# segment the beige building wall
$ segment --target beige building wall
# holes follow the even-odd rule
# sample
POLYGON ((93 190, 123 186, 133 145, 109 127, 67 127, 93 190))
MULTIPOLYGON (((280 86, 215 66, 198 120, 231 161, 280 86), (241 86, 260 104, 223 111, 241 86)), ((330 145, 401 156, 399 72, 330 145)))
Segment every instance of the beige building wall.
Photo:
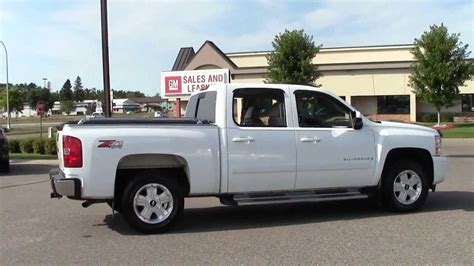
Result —
POLYGON ((231 82, 234 83, 263 83, 265 79, 265 75, 263 74, 247 74, 243 75, 231 75, 231 82))
POLYGON ((407 95, 411 93, 411 89, 408 85, 408 78, 409 74, 407 70, 362 70, 358 71, 335 72, 326 74, 323 71, 323 76, 316 82, 322 85, 322 87, 330 90, 341 96, 357 96, 380 95, 407 95))

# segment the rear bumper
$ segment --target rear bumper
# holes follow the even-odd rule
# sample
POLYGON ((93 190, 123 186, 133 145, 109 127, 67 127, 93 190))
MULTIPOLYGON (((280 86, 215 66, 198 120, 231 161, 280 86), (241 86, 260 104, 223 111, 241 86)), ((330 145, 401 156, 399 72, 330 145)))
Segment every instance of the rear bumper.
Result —
POLYGON ((448 162, 446 157, 440 156, 434 156, 433 158, 432 156, 433 162, 433 185, 437 184, 441 182, 446 179, 448 170, 448 162))
POLYGON ((52 169, 50 172, 50 180, 52 189, 51 198, 61 198, 62 196, 66 196, 73 199, 81 199, 81 183, 80 179, 74 178, 66 178, 63 172, 59 169, 52 169))

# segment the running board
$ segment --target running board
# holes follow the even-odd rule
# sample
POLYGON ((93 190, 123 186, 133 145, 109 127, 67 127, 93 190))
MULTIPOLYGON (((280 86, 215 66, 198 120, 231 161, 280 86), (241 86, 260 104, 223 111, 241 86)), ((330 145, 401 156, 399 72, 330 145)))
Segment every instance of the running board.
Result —
POLYGON ((305 202, 312 202, 335 201, 339 200, 362 199, 368 198, 369 196, 357 190, 357 191, 324 192, 305 191, 303 192, 293 192, 274 194, 238 194, 228 197, 221 197, 221 203, 227 205, 241 206, 248 205, 273 204, 305 202))

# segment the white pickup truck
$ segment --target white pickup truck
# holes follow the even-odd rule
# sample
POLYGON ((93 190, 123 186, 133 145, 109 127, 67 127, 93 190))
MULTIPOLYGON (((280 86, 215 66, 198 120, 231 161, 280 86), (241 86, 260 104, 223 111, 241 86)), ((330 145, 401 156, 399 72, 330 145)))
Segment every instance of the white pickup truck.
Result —
POLYGON ((186 112, 186 119, 126 119, 98 118, 84 121, 78 124, 66 124, 58 137, 59 169, 53 169, 50 174, 52 189, 51 197, 66 196, 71 199, 84 200, 83 207, 105 201, 115 210, 121 213, 129 224, 137 230, 146 233, 162 232, 173 224, 184 209, 184 197, 215 196, 225 205, 243 205, 355 199, 373 196, 389 209, 399 211, 412 211, 421 207, 426 199, 430 188, 434 191, 437 184, 445 179, 447 172, 447 159, 441 156, 441 139, 438 131, 425 127, 402 123, 370 121, 341 99, 332 93, 309 86, 265 84, 229 84, 214 86, 204 91, 195 92, 190 99, 186 112))

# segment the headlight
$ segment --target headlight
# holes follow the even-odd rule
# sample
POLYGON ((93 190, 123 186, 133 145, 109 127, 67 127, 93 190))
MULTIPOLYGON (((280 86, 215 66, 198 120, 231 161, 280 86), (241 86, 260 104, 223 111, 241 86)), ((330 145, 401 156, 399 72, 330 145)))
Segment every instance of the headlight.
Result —
POLYGON ((436 135, 435 138, 435 156, 441 156, 441 137, 438 135, 436 135))

